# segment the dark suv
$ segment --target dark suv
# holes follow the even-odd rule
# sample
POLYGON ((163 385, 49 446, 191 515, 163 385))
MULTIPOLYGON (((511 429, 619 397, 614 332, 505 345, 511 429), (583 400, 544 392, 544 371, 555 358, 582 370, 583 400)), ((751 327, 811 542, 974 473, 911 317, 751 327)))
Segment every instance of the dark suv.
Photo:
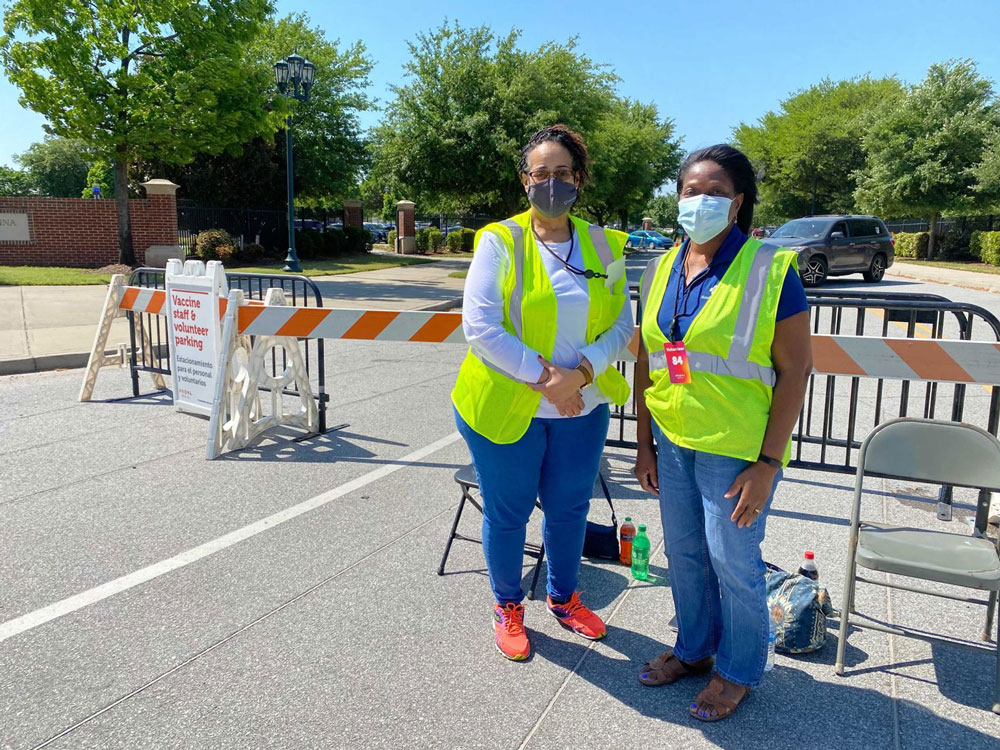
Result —
POLYGON ((894 241, 881 219, 871 216, 848 215, 804 217, 787 222, 770 235, 769 241, 798 252, 798 270, 806 286, 818 286, 829 276, 862 273, 866 281, 873 283, 881 281, 887 268, 894 263, 894 241))

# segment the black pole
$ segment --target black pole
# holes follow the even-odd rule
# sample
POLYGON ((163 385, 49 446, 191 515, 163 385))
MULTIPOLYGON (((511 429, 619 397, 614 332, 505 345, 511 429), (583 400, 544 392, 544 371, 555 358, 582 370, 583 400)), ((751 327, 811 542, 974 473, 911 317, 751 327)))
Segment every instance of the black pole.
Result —
POLYGON ((288 252, 283 269, 286 272, 301 272, 302 270, 295 248, 294 206, 293 161, 293 142, 292 129, 293 123, 292 116, 290 113, 287 118, 286 139, 286 161, 288 208, 288 252))

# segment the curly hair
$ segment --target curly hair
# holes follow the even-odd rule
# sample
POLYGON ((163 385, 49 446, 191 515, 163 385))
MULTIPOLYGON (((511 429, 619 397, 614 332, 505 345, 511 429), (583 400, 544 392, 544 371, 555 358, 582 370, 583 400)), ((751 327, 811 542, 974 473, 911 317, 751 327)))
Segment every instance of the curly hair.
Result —
POLYGON ((590 159, 586 146, 581 136, 563 124, 555 124, 541 129, 531 136, 527 144, 522 150, 518 166, 518 173, 523 174, 528 172, 528 156, 532 150, 543 143, 551 141, 559 144, 568 150, 572 158, 572 168, 579 176, 581 186, 589 181, 590 175, 589 167, 590 159))

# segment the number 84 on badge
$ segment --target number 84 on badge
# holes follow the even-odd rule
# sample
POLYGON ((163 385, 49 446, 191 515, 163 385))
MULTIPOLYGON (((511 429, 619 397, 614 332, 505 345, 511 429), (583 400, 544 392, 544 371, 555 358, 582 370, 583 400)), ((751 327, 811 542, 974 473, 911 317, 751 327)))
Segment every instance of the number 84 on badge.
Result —
POLYGON ((687 384, 691 382, 691 374, 685 345, 683 341, 676 342, 665 342, 664 349, 669 376, 671 384, 687 384))

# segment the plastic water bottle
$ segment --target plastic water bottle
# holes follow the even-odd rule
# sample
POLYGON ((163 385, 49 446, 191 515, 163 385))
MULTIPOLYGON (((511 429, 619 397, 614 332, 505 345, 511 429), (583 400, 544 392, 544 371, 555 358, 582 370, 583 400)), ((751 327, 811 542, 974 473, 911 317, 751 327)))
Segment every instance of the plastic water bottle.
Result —
POLYGON ((814 552, 810 550, 806 550, 804 553, 804 560, 798 571, 798 574, 811 579, 814 581, 818 581, 819 577, 818 569, 816 565, 814 552))
POLYGON ((631 566, 632 574, 635 579, 644 581, 648 579, 650 546, 650 542, 646 533, 646 524, 639 524, 637 533, 632 545, 632 555, 631 566))
POLYGON ((776 635, 776 623, 773 614, 769 608, 768 619, 769 626, 768 639, 768 646, 766 662, 764 668, 765 672, 773 671, 774 666, 776 635))
POLYGON ((630 517, 626 517, 620 529, 620 563, 629 567, 632 562, 632 548, 636 533, 636 529, 630 517))

